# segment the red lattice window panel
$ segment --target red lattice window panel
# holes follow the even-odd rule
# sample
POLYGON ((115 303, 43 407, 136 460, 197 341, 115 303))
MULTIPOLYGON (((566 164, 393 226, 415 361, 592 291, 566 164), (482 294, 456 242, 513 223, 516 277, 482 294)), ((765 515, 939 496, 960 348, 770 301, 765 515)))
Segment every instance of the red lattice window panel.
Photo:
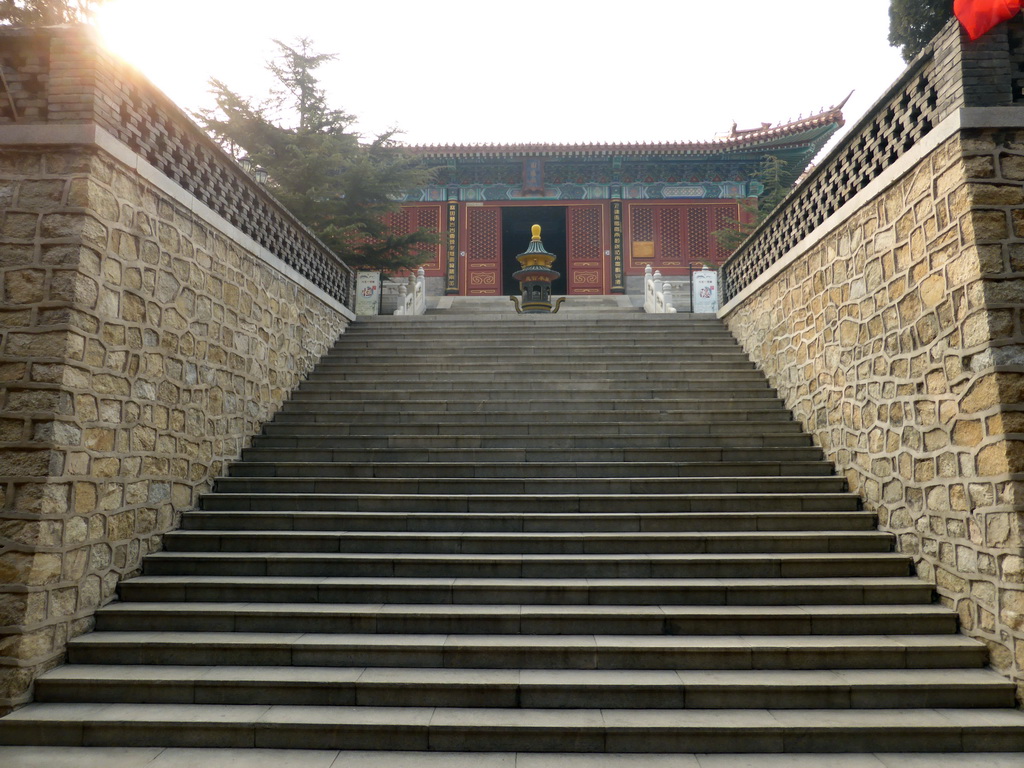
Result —
MULTIPOLYGON (((737 219, 738 210, 730 206, 719 206, 715 208, 715 224, 714 231, 719 231, 729 229, 734 229, 738 228, 737 219)), ((720 262, 727 258, 729 254, 727 250, 718 246, 717 241, 713 242, 713 257, 715 261, 720 262)))
POLYGON ((677 265, 682 264, 683 252, 683 241, 679 217, 680 212, 678 208, 671 207, 660 208, 660 232, 659 255, 662 262, 677 265))
POLYGON ((635 242, 641 241, 646 242, 650 242, 654 241, 654 213, 651 207, 634 206, 631 210, 632 218, 632 240, 635 242))
POLYGON ((600 258, 601 252, 601 210, 595 206, 593 207, 579 207, 570 209, 571 223, 571 238, 569 246, 570 252, 574 258, 584 258, 589 259, 600 258))
POLYGON ((426 230, 434 233, 439 232, 440 209, 436 207, 429 208, 417 208, 417 228, 426 230))
POLYGON ((708 208, 703 206, 692 206, 687 209, 689 244, 689 262, 712 260, 711 244, 710 239, 711 235, 708 229, 708 208))
POLYGON ((470 208, 468 214, 468 237, 467 252, 470 258, 476 260, 500 260, 501 228, 500 210, 496 208, 470 208))

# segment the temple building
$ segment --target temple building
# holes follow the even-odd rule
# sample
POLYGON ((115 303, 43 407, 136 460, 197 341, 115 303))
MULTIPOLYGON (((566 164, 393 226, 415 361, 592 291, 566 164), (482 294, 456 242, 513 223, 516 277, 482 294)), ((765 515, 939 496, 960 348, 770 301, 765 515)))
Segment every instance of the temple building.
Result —
POLYGON ((424 265, 430 295, 496 296, 517 293, 518 285, 511 275, 520 267, 515 258, 527 245, 532 224, 542 225, 545 247, 561 257, 555 267, 563 275, 552 288, 559 295, 594 295, 641 292, 644 268, 648 263, 668 277, 689 274, 690 264, 718 264, 728 255, 713 235, 750 215, 747 211, 764 189, 754 176, 765 156, 776 155, 788 162, 790 170, 802 171, 843 123, 842 103, 818 114, 779 125, 764 124, 753 130, 733 130, 711 141, 625 144, 545 144, 412 146, 410 150, 438 169, 434 185, 405 192, 395 224, 410 231, 422 227, 442 234, 433 260, 424 265))

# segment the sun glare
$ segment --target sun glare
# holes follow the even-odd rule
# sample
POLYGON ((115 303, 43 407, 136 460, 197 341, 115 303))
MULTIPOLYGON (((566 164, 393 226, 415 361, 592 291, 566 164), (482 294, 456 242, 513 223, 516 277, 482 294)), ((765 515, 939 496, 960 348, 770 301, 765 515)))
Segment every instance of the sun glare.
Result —
POLYGON ((230 25, 230 4, 196 0, 178 0, 172 12, 162 0, 108 0, 97 12, 95 24, 105 44, 109 50, 137 68, 149 79, 184 108, 193 108, 207 102, 208 81, 211 76, 229 78, 238 76, 231 68, 238 66, 239 54, 233 48, 237 41, 238 25, 230 25))
POLYGON ((95 19, 95 24, 108 48, 122 58, 144 71, 148 70, 153 48, 153 34, 163 35, 164 31, 155 31, 153 27, 160 23, 159 15, 153 11, 155 7, 143 2, 128 0, 110 0, 98 9, 95 19))

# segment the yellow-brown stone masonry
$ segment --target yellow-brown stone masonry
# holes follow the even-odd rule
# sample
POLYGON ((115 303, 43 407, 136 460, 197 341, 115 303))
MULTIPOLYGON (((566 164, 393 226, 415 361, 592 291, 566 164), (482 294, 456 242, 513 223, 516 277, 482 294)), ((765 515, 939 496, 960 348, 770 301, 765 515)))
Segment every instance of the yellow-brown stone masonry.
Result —
POLYGON ((345 316, 229 239, 223 233, 98 148, 38 149, 0 150, 0 554, 0 710, 26 701, 33 677, 60 661, 66 640, 90 629, 94 610, 113 598, 118 580, 137 571, 142 557, 160 547, 160 539, 261 427, 346 326, 345 316))
POLYGON ((883 193, 858 210, 727 315, 730 328, 869 509, 877 512, 881 527, 895 534, 898 549, 913 556, 920 576, 936 583, 941 601, 958 611, 964 631, 988 643, 993 665, 1024 684, 1024 556, 1021 549, 1024 495, 1024 131, 972 131, 955 133, 883 193))

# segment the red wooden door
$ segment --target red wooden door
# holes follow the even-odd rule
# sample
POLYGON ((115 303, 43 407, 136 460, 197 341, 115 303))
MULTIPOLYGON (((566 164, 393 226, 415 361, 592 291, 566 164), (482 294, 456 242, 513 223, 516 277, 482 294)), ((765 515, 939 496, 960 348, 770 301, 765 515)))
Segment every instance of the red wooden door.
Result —
POLYGON ((502 243, 501 212, 499 207, 469 207, 467 211, 467 232, 465 296, 489 296, 501 294, 501 251, 502 243))
POLYGON ((567 290, 570 295, 602 295, 606 293, 603 239, 603 209, 601 205, 582 205, 567 207, 567 290))

